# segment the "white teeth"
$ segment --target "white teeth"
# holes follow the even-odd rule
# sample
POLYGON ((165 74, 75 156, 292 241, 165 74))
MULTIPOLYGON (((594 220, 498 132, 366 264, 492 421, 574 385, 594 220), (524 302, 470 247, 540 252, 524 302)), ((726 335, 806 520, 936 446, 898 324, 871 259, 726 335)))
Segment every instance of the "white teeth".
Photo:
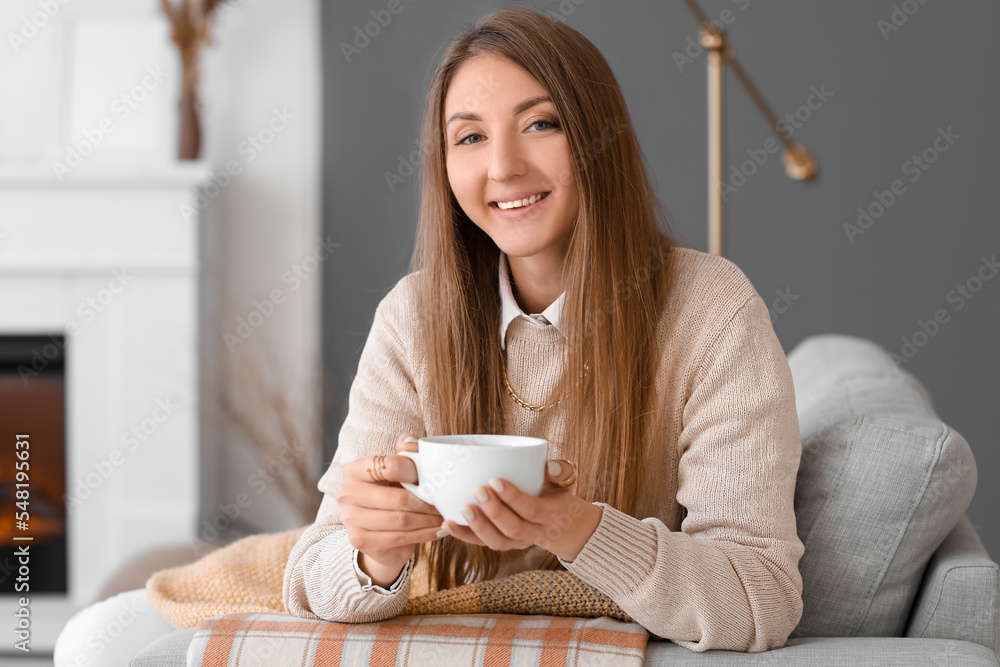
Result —
POLYGON ((519 200, 515 200, 508 202, 497 202, 498 208, 505 210, 527 206, 535 203, 541 199, 543 195, 541 194, 536 194, 528 198, 519 200))

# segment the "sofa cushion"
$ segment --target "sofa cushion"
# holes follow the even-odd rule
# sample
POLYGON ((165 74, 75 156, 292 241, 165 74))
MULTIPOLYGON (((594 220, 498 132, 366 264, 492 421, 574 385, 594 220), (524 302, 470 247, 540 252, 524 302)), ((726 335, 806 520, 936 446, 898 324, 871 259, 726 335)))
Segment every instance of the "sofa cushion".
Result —
POLYGON ((792 636, 901 636, 924 569, 933 552, 959 520, 971 500, 976 482, 976 467, 969 447, 963 437, 939 421, 927 389, 911 374, 900 367, 880 345, 860 337, 824 333, 806 338, 788 354, 803 446, 795 498, 798 532, 806 547, 799 569, 803 578, 804 613, 792 636))
POLYGON ((806 638, 789 640, 783 648, 752 654, 712 649, 701 653, 694 653, 672 642, 664 641, 652 641, 648 642, 644 667, 915 667, 921 666, 976 667, 998 667, 997 656, 984 647, 970 642, 938 639, 882 638, 806 638))
POLYGON ((167 634, 154 641, 133 656, 127 667, 187 667, 187 652, 190 644, 196 632, 196 628, 189 628, 175 631, 167 634))
POLYGON ((938 418, 927 390, 913 375, 897 366, 882 347, 864 338, 837 334, 822 334, 806 338, 787 355, 790 370, 792 374, 801 436, 804 441, 824 428, 842 420, 865 414, 904 413, 938 418))
POLYGON ((976 483, 976 466, 969 446, 961 435, 935 418, 901 414, 862 415, 830 426, 804 441, 794 500, 799 534, 806 548, 799 565, 803 580, 804 613, 791 637, 903 636, 910 609, 929 558, 962 517, 972 497, 976 483))

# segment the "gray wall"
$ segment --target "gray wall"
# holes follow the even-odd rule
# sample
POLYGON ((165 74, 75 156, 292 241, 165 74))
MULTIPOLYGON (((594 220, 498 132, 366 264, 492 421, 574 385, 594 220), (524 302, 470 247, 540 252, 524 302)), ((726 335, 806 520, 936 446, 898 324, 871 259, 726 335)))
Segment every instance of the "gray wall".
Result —
MULTIPOLYGON (((769 304, 781 289, 797 298, 773 322, 786 353, 811 334, 834 332, 866 337, 902 356, 903 342, 942 309, 947 320, 904 367, 927 386, 944 421, 967 437, 978 462, 979 485, 968 514, 995 558, 1000 552, 1000 523, 993 512, 999 496, 991 481, 1000 467, 998 389, 1000 358, 995 347, 1000 326, 1000 279, 990 280, 967 301, 951 291, 975 277, 983 260, 1000 253, 996 205, 998 76, 1000 49, 992 30, 1000 21, 1000 4, 983 0, 952 2, 845 0, 836 3, 748 0, 701 0, 707 16, 718 19, 728 9, 730 43, 778 116, 797 112, 808 117, 793 134, 819 157, 821 180, 809 185, 787 179, 775 154, 728 197, 727 256, 741 268, 769 304), (869 207, 897 178, 906 190, 864 232, 849 239, 843 225, 856 223, 858 206, 869 207), (911 157, 933 147, 939 128, 959 136, 916 181, 911 157), (833 94, 813 110, 802 109, 814 87, 833 94)), ((334 443, 346 410, 346 397, 377 303, 406 271, 413 244, 418 198, 415 176, 390 190, 385 177, 415 150, 423 97, 430 74, 451 36, 501 2, 444 0, 402 1, 402 10, 348 63, 342 48, 387 0, 324 5, 324 226, 343 245, 337 261, 324 264, 323 360, 336 407, 326 414, 327 438, 334 443)), ((611 64, 623 89, 659 195, 686 245, 707 251, 705 54, 679 69, 675 58, 697 34, 697 24, 679 1, 566 0, 527 3, 559 15, 594 42, 611 64)), ((727 78, 727 177, 770 137, 769 130, 731 73, 727 78)))

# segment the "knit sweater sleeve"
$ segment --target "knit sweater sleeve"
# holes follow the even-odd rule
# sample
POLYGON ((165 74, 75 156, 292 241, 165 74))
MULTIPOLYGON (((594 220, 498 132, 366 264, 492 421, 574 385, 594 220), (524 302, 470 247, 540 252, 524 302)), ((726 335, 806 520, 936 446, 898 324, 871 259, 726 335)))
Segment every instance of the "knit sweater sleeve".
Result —
POLYGON ((679 532, 673 532, 657 517, 637 519, 604 503, 600 525, 573 562, 563 562, 567 569, 611 597, 624 611, 653 634, 697 652, 713 649, 755 653, 782 647, 802 615, 802 581, 797 565, 805 549, 797 534, 793 503, 801 446, 791 373, 762 299, 754 291, 709 342, 693 368, 680 432, 677 500, 688 511, 679 532))
POLYGON ((407 325, 409 306, 398 286, 379 305, 349 393, 348 413, 339 435, 338 447, 329 467, 319 481, 318 488, 324 495, 315 520, 306 530, 290 552, 283 579, 283 603, 288 613, 307 618, 345 622, 376 622, 399 615, 408 600, 413 559, 407 563, 396 586, 388 594, 362 584, 354 567, 354 548, 343 525, 335 494, 342 480, 344 467, 351 461, 373 455, 395 453, 395 441, 404 433, 424 435, 424 422, 412 374, 412 350, 401 341, 412 339, 413 324, 407 325))

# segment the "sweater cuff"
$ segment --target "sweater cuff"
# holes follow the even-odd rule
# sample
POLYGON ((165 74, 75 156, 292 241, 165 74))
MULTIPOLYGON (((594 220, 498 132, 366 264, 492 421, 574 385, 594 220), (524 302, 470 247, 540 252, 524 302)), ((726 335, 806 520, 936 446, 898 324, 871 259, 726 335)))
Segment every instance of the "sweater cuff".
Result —
POLYGON ((356 572, 353 562, 354 547, 349 542, 346 529, 341 527, 310 547, 297 566, 301 571, 301 585, 305 590, 303 596, 311 613, 323 620, 354 623, 363 623, 381 621, 399 614, 407 602, 410 583, 409 573, 412 566, 404 567, 401 584, 395 593, 388 595, 365 589, 356 572))
POLYGON ((615 601, 627 595, 641 583, 649 578, 655 564, 657 552, 657 536, 655 527, 620 511, 603 502, 593 502, 603 510, 601 521, 594 533, 574 560, 569 562, 558 559, 565 568, 615 601))

